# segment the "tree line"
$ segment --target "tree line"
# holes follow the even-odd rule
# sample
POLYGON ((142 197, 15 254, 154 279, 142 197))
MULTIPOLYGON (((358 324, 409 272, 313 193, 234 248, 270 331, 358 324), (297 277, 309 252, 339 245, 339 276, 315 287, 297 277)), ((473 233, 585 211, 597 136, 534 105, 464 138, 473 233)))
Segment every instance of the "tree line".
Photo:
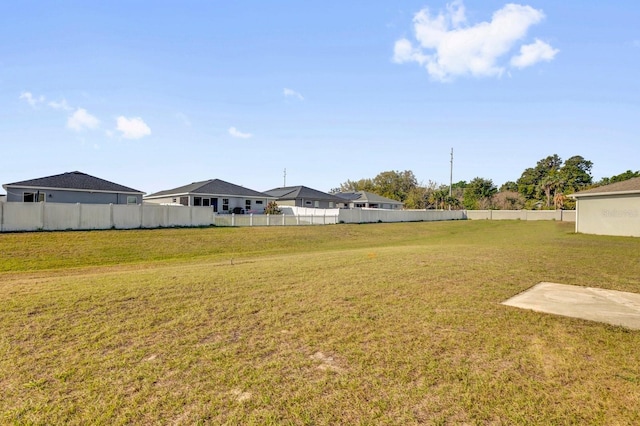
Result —
POLYGON ((568 195, 583 190, 622 181, 640 176, 640 171, 628 170, 620 174, 594 182, 591 172, 593 163, 579 155, 573 156, 563 161, 556 153, 538 161, 534 167, 527 168, 516 181, 508 181, 498 188, 491 179, 477 177, 468 182, 462 181, 454 183, 450 186, 429 181, 425 184, 419 182, 411 170, 399 171, 385 171, 372 178, 365 178, 354 181, 348 180, 338 187, 331 189, 330 193, 357 191, 365 191, 403 202, 407 209, 570 209, 575 209, 575 202, 568 195))

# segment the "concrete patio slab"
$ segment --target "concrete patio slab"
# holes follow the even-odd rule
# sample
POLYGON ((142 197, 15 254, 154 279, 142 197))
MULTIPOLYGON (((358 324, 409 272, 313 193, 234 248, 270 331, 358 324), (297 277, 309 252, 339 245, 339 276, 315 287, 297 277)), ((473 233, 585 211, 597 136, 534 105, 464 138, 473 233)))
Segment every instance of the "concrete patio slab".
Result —
POLYGON ((505 305, 563 316, 573 317, 627 327, 627 328, 640 330, 640 294, 595 288, 568 285, 545 282, 541 282, 528 290, 501 303, 505 305))

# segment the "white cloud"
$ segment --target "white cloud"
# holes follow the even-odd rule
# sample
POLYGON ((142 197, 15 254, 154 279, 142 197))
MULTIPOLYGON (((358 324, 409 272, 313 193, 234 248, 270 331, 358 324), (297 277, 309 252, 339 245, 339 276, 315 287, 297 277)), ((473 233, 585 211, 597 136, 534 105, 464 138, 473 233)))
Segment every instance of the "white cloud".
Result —
POLYGON ((123 137, 127 139, 139 139, 143 137, 151 134, 151 130, 147 124, 139 117, 127 118, 123 116, 119 116, 117 119, 117 130, 121 132, 123 137))
POLYGON ((300 93, 294 90, 286 88, 284 88, 283 91, 283 95, 286 97, 294 97, 302 101, 304 98, 300 93))
POLYGON ((31 92, 23 92, 19 97, 19 99, 23 99, 33 108, 34 108, 39 104, 44 102, 46 97, 42 96, 41 96, 37 98, 33 96, 31 92))
POLYGON ((94 129, 98 127, 100 122, 97 118, 90 114, 83 108, 79 108, 67 119, 67 127, 73 130, 77 131, 81 131, 84 129, 94 129))
POLYGON ((229 127, 228 132, 232 137, 237 138, 244 139, 248 139, 254 136, 250 133, 244 133, 240 131, 234 127, 229 127))
MULTIPOLYGON (((414 14, 413 25, 416 44, 405 38, 395 42, 393 61, 397 63, 416 62, 425 67, 432 78, 441 81, 448 81, 458 76, 467 75, 478 77, 499 76, 504 73, 506 66, 500 63, 500 59, 516 47, 519 41, 525 37, 530 27, 542 21, 545 17, 543 12, 526 5, 508 4, 494 13, 490 22, 481 22, 474 25, 468 25, 462 1, 455 1, 447 5, 446 10, 433 17, 427 7, 414 14)), ((522 68, 515 63, 531 65, 542 60, 551 60, 558 51, 542 42, 546 47, 545 51, 537 41, 525 50, 526 54, 521 51, 522 60, 517 60, 511 65, 522 68)))
POLYGON ((50 107, 57 110, 62 110, 69 111, 73 110, 73 108, 69 106, 65 98, 60 101, 61 102, 51 101, 48 104, 49 108, 50 107))
POLYGON ((510 62, 511 65, 517 68, 525 68, 541 61, 551 61, 559 51, 558 49, 554 49, 549 44, 537 39, 534 43, 521 46, 519 55, 513 57, 510 62))

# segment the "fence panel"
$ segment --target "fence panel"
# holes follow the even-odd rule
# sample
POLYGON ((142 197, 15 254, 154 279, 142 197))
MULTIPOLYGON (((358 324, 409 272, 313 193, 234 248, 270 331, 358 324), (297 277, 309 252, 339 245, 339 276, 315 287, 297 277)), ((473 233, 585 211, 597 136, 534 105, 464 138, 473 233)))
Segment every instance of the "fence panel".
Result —
POLYGON ((43 207, 45 203, 20 203, 9 202, 4 203, 3 214, 3 226, 2 231, 10 232, 13 231, 33 231, 45 228, 44 227, 43 207))

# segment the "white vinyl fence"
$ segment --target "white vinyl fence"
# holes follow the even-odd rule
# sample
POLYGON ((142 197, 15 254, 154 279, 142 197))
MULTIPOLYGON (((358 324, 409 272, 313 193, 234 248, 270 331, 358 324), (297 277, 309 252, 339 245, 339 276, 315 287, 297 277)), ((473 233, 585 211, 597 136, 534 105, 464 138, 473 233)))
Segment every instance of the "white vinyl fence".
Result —
POLYGON ((554 220, 575 222, 575 211, 532 211, 522 210, 514 211, 496 210, 470 211, 414 210, 352 209, 316 209, 289 207, 283 208, 284 215, 249 215, 215 214, 211 207, 175 206, 149 204, 133 205, 0 202, 0 232, 28 231, 45 230, 49 231, 62 230, 121 229, 173 227, 222 226, 286 226, 325 225, 343 223, 410 222, 425 221, 437 221, 470 219, 477 220, 554 220))
POLYGON ((138 205, 90 204, 50 203, 29 203, 9 202, 0 204, 0 232, 47 230, 69 230, 118 229, 148 228, 182 226, 209 226, 214 224, 214 214, 210 207, 182 207, 142 204, 138 205))

